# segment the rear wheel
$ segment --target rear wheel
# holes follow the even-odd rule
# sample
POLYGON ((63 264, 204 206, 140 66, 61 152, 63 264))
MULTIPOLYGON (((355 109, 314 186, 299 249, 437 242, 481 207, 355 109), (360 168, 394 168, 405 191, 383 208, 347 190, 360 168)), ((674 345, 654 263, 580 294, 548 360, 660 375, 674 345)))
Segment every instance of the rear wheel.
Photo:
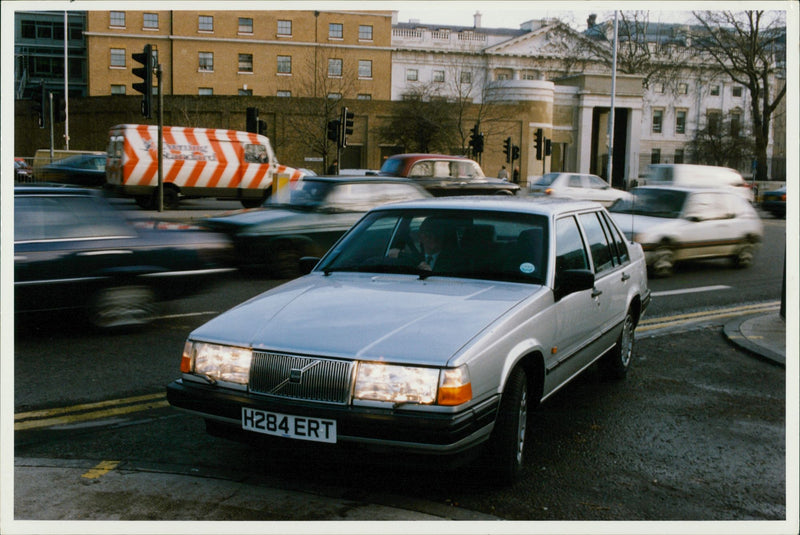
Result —
POLYGON ((273 276, 280 279, 291 279, 300 276, 300 263, 301 253, 291 242, 284 242, 273 248, 268 259, 270 270, 273 276))
POLYGON ((599 364, 601 374, 603 378, 610 379, 621 379, 625 377, 634 354, 635 338, 635 322, 630 310, 629 310, 625 317, 620 335, 614 347, 600 359, 599 364))
POLYGON ((654 260, 651 266, 651 271, 655 277, 670 277, 673 273, 675 260, 672 248, 665 244, 660 246, 655 252, 654 260))
POLYGON ((138 206, 144 209, 153 209, 154 205, 154 197, 151 195, 139 195, 135 197, 135 201, 138 206))
POLYGON ((511 373, 502 396, 500 405, 491 440, 490 453, 492 460, 491 467, 494 477, 498 483, 506 485, 514 483, 519 477, 522 472, 528 415, 528 387, 526 370, 519 364, 511 373))
POLYGON ((754 247, 751 243, 747 243, 739 248, 736 253, 731 259, 734 267, 739 268, 745 268, 749 267, 752 263, 754 254, 754 247))
POLYGON ((100 290, 91 301, 88 311, 88 317, 91 324, 100 329, 108 329, 132 326, 145 325, 151 322, 155 314, 156 308, 156 302, 155 295, 152 289, 146 286, 123 286, 119 287, 110 287, 100 290))

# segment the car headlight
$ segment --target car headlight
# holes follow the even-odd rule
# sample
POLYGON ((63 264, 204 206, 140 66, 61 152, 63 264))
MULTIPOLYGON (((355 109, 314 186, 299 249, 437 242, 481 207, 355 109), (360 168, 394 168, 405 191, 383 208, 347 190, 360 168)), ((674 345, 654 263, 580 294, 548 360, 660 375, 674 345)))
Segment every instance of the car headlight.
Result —
POLYGON ((427 368, 363 362, 359 364, 353 395, 354 399, 389 402, 399 404, 403 403, 457 405, 470 400, 472 396, 470 379, 466 365, 452 369, 427 368))
POLYGON ((181 371, 185 373, 192 373, 203 376, 214 382, 220 381, 246 385, 249 381, 249 373, 252 356, 252 350, 243 348, 207 343, 187 341, 184 348, 181 364, 181 371))

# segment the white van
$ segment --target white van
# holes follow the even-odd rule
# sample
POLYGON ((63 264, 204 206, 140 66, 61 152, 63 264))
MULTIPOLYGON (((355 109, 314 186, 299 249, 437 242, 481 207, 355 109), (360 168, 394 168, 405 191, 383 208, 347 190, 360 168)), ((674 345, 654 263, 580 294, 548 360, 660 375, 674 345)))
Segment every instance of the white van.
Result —
POLYGON ((647 185, 664 186, 679 186, 716 188, 721 187, 733 187, 735 192, 752 203, 754 199, 753 191, 739 172, 730 168, 712 166, 688 164, 650 164, 647 179, 647 185))

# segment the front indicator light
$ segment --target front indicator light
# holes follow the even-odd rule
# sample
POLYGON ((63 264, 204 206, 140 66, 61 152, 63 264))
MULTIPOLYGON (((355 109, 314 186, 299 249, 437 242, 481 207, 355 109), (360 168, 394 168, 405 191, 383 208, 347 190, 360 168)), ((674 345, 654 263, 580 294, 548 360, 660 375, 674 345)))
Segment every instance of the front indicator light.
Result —
POLYGON ((437 404, 450 406, 459 405, 472 399, 472 391, 468 367, 464 365, 458 368, 442 370, 441 381, 438 396, 437 404))

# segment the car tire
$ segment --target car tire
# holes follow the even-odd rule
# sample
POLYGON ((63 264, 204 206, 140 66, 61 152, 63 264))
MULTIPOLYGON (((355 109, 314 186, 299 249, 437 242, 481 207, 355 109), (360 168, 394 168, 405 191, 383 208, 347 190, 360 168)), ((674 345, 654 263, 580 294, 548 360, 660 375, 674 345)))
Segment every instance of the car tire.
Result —
POLYGON ((629 310, 623 322, 622 330, 615 345, 599 360, 599 370, 603 379, 611 379, 615 380, 622 379, 626 376, 634 354, 635 342, 635 329, 636 325, 631 311, 629 310))
POLYGON ((674 252, 670 246, 666 245, 662 245, 657 248, 654 254, 654 259, 651 265, 651 271, 654 277, 661 278, 670 276, 673 274, 675 261, 674 256, 674 252))
POLYGON ((529 406, 527 373, 522 366, 518 365, 514 369, 509 377, 502 395, 497 417, 491 439, 489 453, 491 460, 488 467, 492 472, 493 479, 500 485, 510 485, 517 481, 522 473, 529 406))
POLYGON ((165 186, 163 189, 163 208, 169 210, 174 210, 178 208, 180 203, 179 194, 177 188, 165 186))
POLYGON ((753 263, 754 247, 751 243, 747 243, 739 248, 734 256, 732 256, 731 260, 735 268, 747 268, 753 263))
POLYGON ((154 208, 154 197, 151 195, 139 195, 134 198, 136 203, 140 208, 149 210, 154 208))
POLYGON ((276 278, 281 279, 292 279, 300 276, 300 259, 302 255, 298 249, 289 242, 284 242, 279 244, 271 250, 268 260, 271 274, 276 278))
POLYGON ((156 310, 156 303, 155 294, 149 286, 121 286, 103 288, 92 298, 88 310, 88 317, 91 324, 100 329, 111 329, 123 327, 140 326, 148 324, 153 320, 156 310))

